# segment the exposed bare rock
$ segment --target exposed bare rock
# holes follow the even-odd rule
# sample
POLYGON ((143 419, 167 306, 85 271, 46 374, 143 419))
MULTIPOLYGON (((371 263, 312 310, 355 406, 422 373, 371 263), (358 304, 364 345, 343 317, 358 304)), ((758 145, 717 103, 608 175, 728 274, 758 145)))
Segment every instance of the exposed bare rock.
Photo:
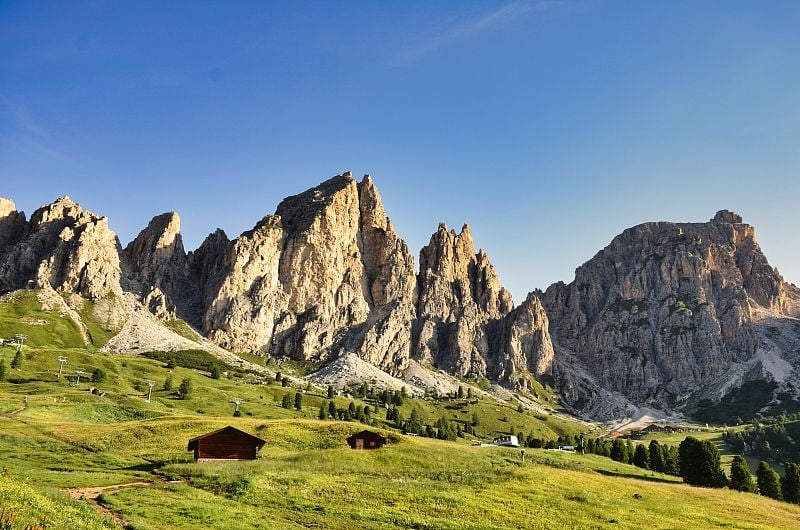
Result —
POLYGON ((0 255, 8 248, 14 245, 24 237, 27 226, 25 214, 17 211, 14 202, 8 199, 0 197, 0 255))
POLYGON ((754 321, 754 312, 762 309, 776 315, 790 315, 797 305, 796 289, 788 285, 768 263, 755 240, 755 230, 734 213, 722 210, 709 223, 646 223, 626 230, 593 258, 576 270, 575 280, 568 285, 561 283, 552 285, 543 296, 556 345, 556 357, 563 351, 575 352, 575 357, 601 388, 621 393, 637 403, 667 408, 709 388, 710 382, 724 379, 759 354, 759 333, 754 321))
POLYGON ((550 372, 554 357, 554 351, 549 331, 549 319, 538 297, 532 292, 524 302, 499 321, 494 332, 495 339, 492 358, 492 368, 489 375, 492 380, 508 382, 518 389, 530 390, 531 386, 530 376, 539 377, 550 372))
POLYGON ((394 390, 405 388, 408 393, 417 396, 423 394, 422 390, 402 380, 392 376, 360 358, 355 353, 346 353, 329 363, 320 370, 310 376, 310 380, 319 385, 329 385, 339 389, 352 385, 368 382, 373 384, 380 388, 386 388, 394 390))
POLYGON ((180 218, 176 212, 169 212, 154 217, 145 229, 141 231, 135 239, 127 245, 123 253, 124 261, 132 289, 142 296, 146 304, 159 314, 176 315, 189 322, 199 326, 201 310, 200 290, 196 280, 191 273, 180 233, 180 218))
POLYGON ((9 291, 28 286, 49 286, 57 290, 78 293, 92 299, 98 299, 108 295, 121 293, 120 280, 119 244, 115 235, 109 228, 107 219, 83 210, 67 196, 35 211, 26 227, 24 237, 0 255, 0 291, 9 291))
POLYGON ((208 307, 214 294, 215 284, 213 283, 222 270, 226 253, 232 243, 223 230, 217 229, 206 238, 196 251, 188 253, 187 259, 191 273, 195 279, 202 299, 204 309, 208 307))
POLYGON ((281 250, 283 246, 284 234, 278 217, 268 216, 259 222, 253 230, 244 233, 230 245, 223 259, 215 287, 208 281, 210 298, 203 320, 203 326, 212 340, 223 347, 237 351, 259 351, 269 349, 275 322, 285 304, 285 297, 281 289, 278 270, 281 250))
POLYGON ((209 296, 203 324, 210 337, 224 347, 303 359, 328 357, 331 352, 354 351, 382 367, 402 369, 410 356, 410 324, 414 314, 415 278, 413 261, 404 242, 396 235, 385 213, 378 193, 368 176, 358 185, 350 173, 335 177, 310 190, 282 201, 274 216, 265 217, 252 231, 244 233, 230 245, 213 280, 207 280, 209 296))
POLYGON ((486 328, 489 320, 498 320, 510 312, 513 306, 510 293, 500 286, 499 280, 486 254, 482 251, 476 255, 470 229, 466 224, 458 235, 441 223, 428 244, 420 253, 420 270, 418 281, 417 321, 415 325, 415 346, 414 357, 424 363, 429 363, 459 376, 485 376, 487 371, 486 357, 489 352, 489 339, 486 328))

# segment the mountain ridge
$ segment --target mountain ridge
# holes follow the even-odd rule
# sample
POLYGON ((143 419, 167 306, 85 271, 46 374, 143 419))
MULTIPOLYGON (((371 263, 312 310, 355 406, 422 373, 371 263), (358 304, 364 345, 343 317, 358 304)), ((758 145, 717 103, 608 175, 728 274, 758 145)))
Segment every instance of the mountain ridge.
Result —
POLYGON ((545 380, 556 386, 575 412, 590 417, 618 417, 642 406, 694 414, 702 398, 722 399, 727 391, 749 380, 768 379, 779 385, 774 395, 800 393, 800 291, 771 267, 755 239, 755 230, 734 213, 723 209, 706 223, 645 222, 625 230, 575 271, 575 280, 532 292, 516 307, 483 249, 476 252, 468 224, 457 233, 442 223, 419 253, 419 270, 404 240, 395 231, 369 174, 358 183, 348 171, 280 202, 275 211, 232 240, 220 228, 210 234, 195 251, 185 252, 180 233, 180 217, 174 211, 158 215, 123 249, 105 218, 84 210, 67 197, 38 208, 28 222, 9 199, 0 201, 0 293, 31 286, 78 294, 90 300, 129 298, 164 322, 180 317, 221 348, 300 360, 330 361, 349 352, 395 376, 415 362, 462 378, 485 378, 522 392, 531 392, 533 380, 545 380))

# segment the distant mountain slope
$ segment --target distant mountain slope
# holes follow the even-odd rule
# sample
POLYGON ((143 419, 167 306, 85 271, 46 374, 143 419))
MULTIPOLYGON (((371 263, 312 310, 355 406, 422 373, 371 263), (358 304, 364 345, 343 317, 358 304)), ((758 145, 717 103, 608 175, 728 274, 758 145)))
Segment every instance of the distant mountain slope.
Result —
MULTIPOLYGON (((577 269, 574 282, 553 284, 543 296, 555 340, 556 357, 576 360, 599 387, 620 393, 633 402, 667 409, 685 405, 690 413, 702 398, 717 400, 749 379, 777 382, 775 395, 783 394, 782 403, 772 403, 778 412, 784 407, 795 407, 800 381, 800 351, 800 290, 786 282, 768 263, 755 238, 755 230, 737 215, 723 210, 707 223, 646 223, 624 231, 587 263, 577 269)), ((562 385, 572 377, 569 370, 561 370, 562 385)), ((590 395, 580 397, 585 403, 593 400, 590 395)), ((766 407, 773 393, 759 405, 766 407)))

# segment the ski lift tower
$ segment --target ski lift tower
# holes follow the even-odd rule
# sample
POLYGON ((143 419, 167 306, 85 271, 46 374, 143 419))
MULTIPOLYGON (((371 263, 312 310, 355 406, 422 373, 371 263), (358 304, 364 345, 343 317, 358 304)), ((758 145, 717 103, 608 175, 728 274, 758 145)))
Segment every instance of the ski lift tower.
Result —
POLYGON ((152 390, 155 385, 155 381, 146 381, 146 383, 149 387, 147 401, 149 404, 151 401, 152 390))
POLYGON ((236 398, 231 400, 230 399, 229 403, 233 403, 235 406, 234 415, 238 414, 238 409, 241 404, 244 403, 243 399, 236 398))

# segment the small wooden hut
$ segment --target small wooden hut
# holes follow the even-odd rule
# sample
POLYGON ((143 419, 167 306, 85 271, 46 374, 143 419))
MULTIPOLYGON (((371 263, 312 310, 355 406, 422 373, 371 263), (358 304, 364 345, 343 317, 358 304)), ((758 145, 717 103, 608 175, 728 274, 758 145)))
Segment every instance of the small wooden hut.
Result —
POLYGON ((188 443, 187 450, 194 452, 194 458, 196 462, 224 460, 255 460, 260 449, 265 445, 266 441, 230 426, 191 439, 188 443))
POLYGON ((378 449, 387 443, 387 438, 381 435, 368 430, 365 430, 352 435, 346 439, 351 449, 378 449))

